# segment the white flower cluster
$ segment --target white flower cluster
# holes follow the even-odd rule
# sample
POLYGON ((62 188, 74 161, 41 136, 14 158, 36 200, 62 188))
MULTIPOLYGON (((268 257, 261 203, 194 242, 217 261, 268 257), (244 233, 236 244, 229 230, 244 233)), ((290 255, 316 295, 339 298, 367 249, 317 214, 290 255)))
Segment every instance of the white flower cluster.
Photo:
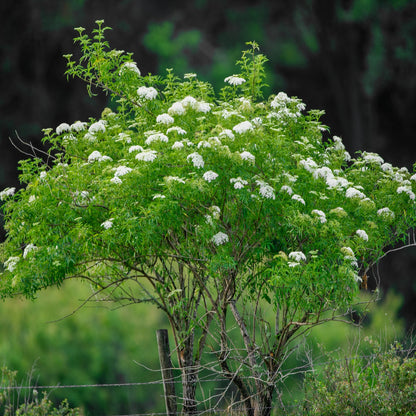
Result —
POLYGON ((168 137, 165 134, 158 132, 150 135, 149 135, 145 141, 145 142, 146 145, 150 145, 152 142, 157 141, 163 142, 167 142, 169 141, 168 137))
POLYGON ((271 108, 277 111, 269 113, 269 118, 275 118, 283 122, 288 118, 296 118, 301 116, 301 112, 306 108, 305 104, 299 99, 295 98, 289 98, 285 92, 279 92, 270 103, 271 108))
POLYGON ((283 185, 280 190, 280 192, 285 192, 289 195, 292 195, 293 193, 293 191, 291 187, 287 185, 283 185))
POLYGON ((229 239, 228 235, 222 232, 219 232, 213 236, 211 240, 216 246, 219 246, 228 242, 229 240, 229 239))
POLYGON ((132 72, 138 75, 139 76, 141 76, 141 73, 138 67, 137 68, 137 63, 133 62, 126 62, 120 67, 119 74, 120 76, 125 74, 129 72, 132 72))
POLYGON ((120 177, 125 175, 132 171, 132 168, 122 165, 115 168, 114 169, 115 171, 114 176, 110 181, 116 184, 121 184, 122 182, 122 180, 120 178, 120 177))
POLYGON ((324 212, 320 210, 315 209, 311 211, 311 213, 318 217, 318 218, 321 223, 325 223, 327 221, 326 216, 324 212))
POLYGON ((139 152, 143 152, 144 150, 145 149, 141 146, 139 145, 134 145, 129 147, 129 153, 135 152, 135 151, 139 152))
POLYGON ((231 85, 236 86, 237 86, 241 85, 247 81, 243 78, 236 75, 232 75, 225 78, 224 81, 225 82, 231 85))
POLYGON ((305 201, 304 200, 301 196, 297 194, 293 194, 291 198, 292 199, 304 205, 305 205, 305 201))
POLYGON ((208 182, 212 182, 214 180, 218 177, 218 174, 215 172, 211 170, 209 170, 203 174, 203 179, 208 182))
POLYGON ((224 129, 219 135, 220 139, 221 137, 225 137, 231 140, 234 140, 235 138, 234 134, 233 134, 232 130, 228 129, 224 129))
POLYGON ((304 253, 301 251, 293 251, 295 252, 290 252, 288 256, 291 261, 288 262, 288 266, 291 267, 295 267, 299 265, 301 261, 306 261, 306 257, 304 253))
POLYGON ((240 156, 242 160, 246 160, 250 161, 254 163, 255 159, 255 156, 249 152, 248 151, 244 151, 240 153, 240 156))
POLYGON ((179 135, 185 135, 187 132, 182 128, 177 126, 173 126, 167 129, 167 134, 174 132, 178 134, 179 135))
POLYGON ((142 98, 149 101, 155 99, 158 94, 157 90, 153 87, 150 87, 142 86, 137 89, 137 94, 142 98))
POLYGON ((269 199, 275 199, 274 189, 267 183, 261 180, 256 180, 256 184, 260 187, 259 192, 264 198, 269 199))
POLYGON ((171 182, 171 181, 180 183, 185 184, 185 180, 177 176, 167 176, 164 178, 166 182, 171 182))
POLYGON ((396 191, 398 194, 402 193, 406 193, 409 197, 411 200, 415 200, 415 194, 412 190, 411 186, 407 185, 401 185, 403 186, 399 186, 396 191))
POLYGON ((88 130, 89 133, 93 135, 99 132, 105 132, 106 130, 106 126, 107 122, 104 120, 100 120, 91 124, 88 130))
POLYGON ((0 192, 0 200, 4 200, 8 197, 14 195, 16 188, 14 187, 9 187, 0 192))
POLYGON ((251 122, 246 120, 238 124, 233 127, 233 131, 239 134, 241 134, 254 130, 254 128, 251 122))
POLYGON ((157 157, 157 151, 148 149, 146 149, 136 155, 135 158, 140 161, 153 162, 157 157))
POLYGON ((21 258, 18 256, 10 256, 4 263, 4 268, 10 272, 13 272, 21 258))
POLYGON ((359 237, 365 241, 368 241, 368 237, 369 238, 367 233, 365 233, 367 232, 361 229, 358 229, 356 232, 356 233, 359 237))
POLYGON ((194 166, 195 167, 199 168, 203 168, 204 166, 204 161, 202 157, 199 153, 195 152, 187 156, 187 160, 191 160, 194 166))
POLYGON ((394 212, 389 209, 388 207, 383 207, 385 208, 382 208, 377 211, 377 215, 386 219, 394 219, 395 217, 395 216, 394 212))
POLYGON ((164 113, 159 115, 156 118, 156 122, 162 124, 172 124, 174 121, 173 117, 166 113, 164 113))
POLYGON ((28 254, 37 250, 39 248, 37 247, 31 243, 29 243, 29 245, 28 243, 24 249, 23 254, 23 258, 26 258, 28 254))
POLYGON ((88 162, 91 163, 95 162, 96 161, 100 162, 107 161, 112 161, 112 158, 108 156, 102 155, 101 152, 97 151, 93 151, 88 157, 88 162))
POLYGON ((169 115, 182 115, 188 110, 186 109, 191 109, 198 112, 207 113, 211 110, 211 104, 201 101, 196 100, 193 96, 187 96, 180 101, 174 102, 168 110, 169 115))
POLYGON ((353 187, 349 187, 346 191, 345 196, 348 198, 355 198, 362 199, 366 198, 365 194, 353 187))
POLYGON ((113 224, 113 222, 114 218, 111 218, 107 220, 102 223, 101 222, 101 227, 102 227, 107 230, 108 229, 112 228, 113 224))
POLYGON ((236 177, 238 178, 232 178, 230 179, 230 183, 234 184, 234 188, 237 189, 241 189, 245 187, 248 183, 248 182, 240 177, 236 177))
POLYGON ((363 152, 363 156, 362 154, 363 160, 367 163, 372 164, 376 164, 383 165, 384 163, 384 161, 382 157, 381 157, 376 153, 367 152, 363 152))

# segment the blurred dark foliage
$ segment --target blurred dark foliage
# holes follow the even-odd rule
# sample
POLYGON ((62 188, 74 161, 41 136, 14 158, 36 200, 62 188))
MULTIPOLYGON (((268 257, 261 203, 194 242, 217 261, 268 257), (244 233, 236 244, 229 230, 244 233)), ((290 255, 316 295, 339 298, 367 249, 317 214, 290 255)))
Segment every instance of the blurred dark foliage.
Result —
MULTIPOLYGON (((109 101, 105 95, 89 98, 83 84, 75 80, 66 81, 63 54, 75 52, 73 27, 82 26, 90 30, 96 19, 103 19, 113 30, 107 34, 112 47, 132 52, 142 72, 159 72, 168 66, 176 69, 178 73, 195 71, 219 87, 224 77, 233 73, 235 60, 247 41, 256 40, 269 58, 269 93, 276 93, 280 90, 302 98, 309 108, 325 109, 324 121, 331 129, 331 133, 342 137, 351 154, 360 149, 377 152, 389 162, 411 168, 416 158, 415 136, 416 118, 416 0, 300 0, 295 2, 263 0, 256 1, 232 0, 178 0, 174 2, 165 0, 64 0, 1 0, 0 5, 0 187, 18 186, 17 161, 23 157, 13 146, 9 139, 21 147, 17 137, 41 147, 41 128, 56 127, 59 123, 98 117, 109 101)), ((395 288, 405 295, 403 313, 410 328, 415 320, 416 286, 414 277, 416 250, 408 249, 405 256, 391 256, 382 262, 380 273, 382 286, 395 288)))

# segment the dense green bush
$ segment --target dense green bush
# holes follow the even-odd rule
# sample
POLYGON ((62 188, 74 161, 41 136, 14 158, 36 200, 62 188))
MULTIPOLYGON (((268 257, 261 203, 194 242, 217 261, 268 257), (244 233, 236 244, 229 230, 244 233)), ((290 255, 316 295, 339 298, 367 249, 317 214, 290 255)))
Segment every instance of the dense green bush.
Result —
POLYGON ((395 343, 387 351, 383 351, 381 347, 370 339, 369 342, 373 344, 373 353, 365 356, 335 360, 331 360, 321 371, 312 373, 307 376, 305 385, 306 391, 305 405, 302 414, 326 416, 333 415, 341 416, 346 415, 366 416, 373 415, 416 415, 416 358, 413 350, 404 350, 400 344, 395 343))

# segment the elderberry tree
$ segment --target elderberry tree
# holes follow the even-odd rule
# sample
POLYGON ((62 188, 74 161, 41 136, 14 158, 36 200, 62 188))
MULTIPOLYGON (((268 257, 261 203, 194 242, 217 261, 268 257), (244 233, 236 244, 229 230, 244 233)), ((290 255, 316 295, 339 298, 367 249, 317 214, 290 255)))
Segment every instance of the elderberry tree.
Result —
POLYGON ((80 57, 67 56, 67 75, 85 80, 90 95, 101 89, 110 95, 116 108, 103 110, 101 118, 60 124, 56 129, 44 129, 44 142, 48 144, 47 159, 36 156, 20 162, 22 189, 8 188, 1 192, 7 238, 2 247, 4 270, 0 278, 1 297, 20 295, 32 297, 40 290, 73 277, 91 282, 95 296, 124 305, 147 301, 163 310, 170 322, 182 375, 182 413, 188 415, 197 413, 196 389, 201 361, 210 352, 211 368, 234 384, 239 393, 239 402, 247 415, 270 415, 289 342, 315 325, 341 317, 356 301, 361 281, 391 244, 407 244, 408 230, 416 225, 415 197, 416 175, 383 161, 378 154, 363 152, 352 159, 339 137, 322 140, 328 128, 320 122, 323 111, 307 110, 303 102, 282 92, 263 99, 265 58, 253 41, 237 63, 239 73, 225 78, 225 85, 216 96, 212 87, 192 73, 180 78, 170 69, 165 76, 143 75, 129 53, 111 49, 105 39, 102 20, 90 36, 77 27, 80 57))

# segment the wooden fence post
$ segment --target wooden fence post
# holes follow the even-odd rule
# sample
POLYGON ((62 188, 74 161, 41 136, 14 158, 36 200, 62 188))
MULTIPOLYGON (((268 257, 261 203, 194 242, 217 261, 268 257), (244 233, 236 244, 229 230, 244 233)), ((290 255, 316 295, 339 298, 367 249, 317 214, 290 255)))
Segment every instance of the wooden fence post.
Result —
POLYGON ((165 329, 160 329, 156 331, 157 338, 158 350, 162 376, 164 391, 166 410, 168 416, 176 416, 177 412, 176 396, 175 392, 175 388, 172 370, 172 365, 170 355, 170 351, 168 335, 168 331, 165 329))

